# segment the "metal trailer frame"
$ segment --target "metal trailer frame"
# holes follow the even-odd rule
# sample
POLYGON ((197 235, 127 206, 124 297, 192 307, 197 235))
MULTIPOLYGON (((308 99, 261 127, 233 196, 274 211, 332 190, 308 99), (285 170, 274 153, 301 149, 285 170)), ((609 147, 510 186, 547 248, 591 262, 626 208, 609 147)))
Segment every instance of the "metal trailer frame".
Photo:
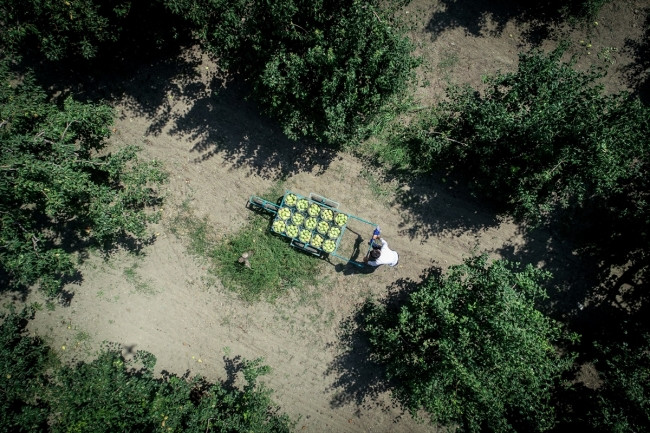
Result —
MULTIPOLYGON (((275 214, 277 219, 277 214, 280 208, 285 207, 285 200, 288 194, 293 194, 299 199, 306 199, 311 203, 315 203, 322 207, 325 207, 337 212, 345 214, 350 220, 350 218, 371 226, 373 231, 378 227, 378 225, 354 215, 339 210, 340 203, 315 193, 310 193, 308 197, 286 189, 280 204, 274 203, 257 196, 251 196, 248 202, 248 206, 266 211, 275 214)), ((322 248, 318 248, 300 241, 297 237, 291 237, 284 233, 278 233, 269 228, 274 233, 290 239, 290 246, 321 258, 326 258, 330 255, 359 267, 363 267, 365 265, 338 253, 338 249, 347 229, 347 223, 341 227, 341 232, 336 241, 335 247, 332 252, 325 252, 322 248)), ((372 248, 369 241, 369 245, 367 253, 372 248)))

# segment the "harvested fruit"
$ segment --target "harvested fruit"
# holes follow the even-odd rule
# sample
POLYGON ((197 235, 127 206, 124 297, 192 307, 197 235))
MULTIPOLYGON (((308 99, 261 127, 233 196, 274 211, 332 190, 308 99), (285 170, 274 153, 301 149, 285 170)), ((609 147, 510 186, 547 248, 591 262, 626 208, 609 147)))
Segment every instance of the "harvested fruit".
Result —
POLYGON ((319 234, 315 234, 312 238, 310 244, 315 247, 319 249, 322 245, 324 240, 322 236, 319 234))
POLYGON ((309 206, 308 210, 308 214, 312 217, 317 217, 319 214, 321 210, 320 206, 314 203, 313 203, 309 206))
POLYGON ((340 227, 344 226, 346 223, 348 219, 348 217, 347 215, 342 213, 338 213, 335 217, 334 219, 336 224, 340 227))
POLYGON ((325 241, 324 240, 322 249, 327 253, 329 253, 333 252, 336 246, 335 242, 333 240, 329 239, 325 241))
POLYGON ((277 233, 283 233, 285 230, 285 224, 283 221, 277 220, 273 222, 272 226, 272 230, 277 233))
POLYGON ((296 213, 293 214, 292 219, 293 223, 297 226, 303 225, 302 224, 304 220, 304 216, 301 214, 296 212, 296 213))
POLYGON ((286 220, 290 218, 291 216, 291 211, 289 208, 285 207, 284 207, 280 209, 279 208, 278 215, 279 215, 281 219, 286 220))
POLYGON ((287 195, 286 194, 284 201, 285 204, 289 206, 293 206, 295 205, 297 201, 297 197, 295 194, 291 193, 287 195))
POLYGON ((321 212, 321 219, 322 219, 326 221, 331 221, 333 218, 333 214, 332 210, 325 208, 323 208, 321 212))
POLYGON ((299 199, 296 204, 296 208, 300 211, 303 212, 307 211, 307 210, 309 206, 309 202, 305 199, 299 199))
POLYGON ((331 227, 329 231, 328 232, 328 236, 333 239, 337 239, 341 232, 341 230, 337 227, 331 227))
POLYGON ((310 217, 306 219, 304 224, 306 228, 312 230, 317 227, 317 222, 316 218, 312 217, 310 217))
POLYGON ((317 231, 322 234, 324 235, 327 234, 328 231, 330 226, 329 225, 326 221, 320 221, 317 226, 317 231))
POLYGON ((301 229, 299 236, 299 240, 304 243, 307 244, 311 239, 312 234, 310 230, 304 229, 302 231, 301 229))
POLYGON ((294 238, 298 235, 298 227, 294 225, 290 224, 287 224, 285 229, 287 236, 294 238))

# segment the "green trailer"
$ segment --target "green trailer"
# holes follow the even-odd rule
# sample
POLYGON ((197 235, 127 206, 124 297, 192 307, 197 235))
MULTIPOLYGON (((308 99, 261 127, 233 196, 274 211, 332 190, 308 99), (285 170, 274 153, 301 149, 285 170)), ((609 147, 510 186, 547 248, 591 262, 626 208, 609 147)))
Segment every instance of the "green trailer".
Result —
POLYGON ((339 209, 339 203, 317 194, 311 193, 307 197, 287 189, 279 203, 274 203, 257 196, 251 196, 248 202, 249 207, 259 209, 273 214, 274 218, 269 228, 273 233, 288 238, 290 246, 318 257, 324 258, 335 257, 343 261, 361 267, 364 263, 354 260, 355 256, 360 256, 362 248, 365 256, 370 248, 369 242, 363 242, 378 226, 373 223, 339 209))

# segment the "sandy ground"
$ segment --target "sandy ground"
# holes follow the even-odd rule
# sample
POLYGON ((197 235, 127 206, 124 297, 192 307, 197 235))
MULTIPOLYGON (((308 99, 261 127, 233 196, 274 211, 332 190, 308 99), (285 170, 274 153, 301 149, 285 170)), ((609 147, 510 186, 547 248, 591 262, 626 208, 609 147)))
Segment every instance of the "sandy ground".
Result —
MULTIPOLYGON (((119 252, 106 261, 94 253, 82 266, 82 280, 65 288, 71 295, 69 306, 39 310, 30 330, 45 337, 65 359, 87 359, 106 341, 120 343, 127 354, 139 349, 152 352, 158 359, 157 370, 179 374, 201 374, 213 380, 225 380, 236 371, 238 359, 262 357, 273 371, 263 378, 281 409, 298 420, 297 431, 334 432, 403 432, 436 431, 432 426, 418 423, 394 405, 377 379, 378 369, 364 361, 364 346, 356 342, 347 347, 340 342, 340 325, 368 295, 377 297, 421 279, 422 273, 433 266, 445 269, 478 251, 497 257, 516 258, 555 270, 572 265, 574 278, 579 280, 578 261, 570 246, 544 232, 526 234, 513 223, 499 218, 452 186, 424 179, 407 186, 381 182, 364 175, 364 164, 350 155, 333 153, 287 140, 273 122, 260 115, 254 104, 245 101, 240 90, 232 85, 211 96, 215 65, 202 55, 193 52, 174 64, 155 64, 136 72, 124 85, 112 145, 142 144, 144 158, 161 160, 170 174, 162 220, 154 229, 158 239, 139 256, 119 252), (235 231, 245 223, 251 211, 244 206, 250 196, 267 192, 285 174, 285 187, 303 194, 318 193, 339 201, 343 210, 380 224, 385 238, 401 256, 398 268, 382 268, 370 275, 354 274, 339 262, 323 263, 324 282, 312 290, 288 293, 274 304, 241 302, 206 271, 206 265, 186 252, 185 241, 170 233, 170 222, 184 201, 198 218, 206 216, 218 236, 235 231)), ((484 17, 484 28, 472 30, 467 16, 451 11, 456 5, 437 2, 415 2, 409 10, 416 18, 412 36, 429 62, 421 72, 421 81, 429 80, 429 87, 419 87, 415 94, 426 104, 443 90, 447 79, 477 83, 483 72, 516 67, 517 51, 530 44, 524 37, 526 27, 505 17, 484 17), (444 19, 448 19, 447 26, 437 27, 430 24, 444 19)), ((613 46, 617 32, 612 28, 605 43, 613 46)), ((27 301, 45 303, 38 293, 31 293, 27 301)), ((610 23, 603 22, 597 32, 605 32, 610 23)), ((630 8, 639 7, 635 2, 622 2, 630 8)))

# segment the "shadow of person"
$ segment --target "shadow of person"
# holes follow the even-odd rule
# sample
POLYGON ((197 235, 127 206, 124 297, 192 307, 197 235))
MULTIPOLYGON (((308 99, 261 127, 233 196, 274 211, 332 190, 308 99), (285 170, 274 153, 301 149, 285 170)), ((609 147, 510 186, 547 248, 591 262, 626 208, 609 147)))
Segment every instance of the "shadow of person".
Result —
POLYGON ((339 272, 346 276, 355 275, 360 275, 370 274, 374 272, 377 267, 372 266, 365 264, 362 262, 355 262, 351 261, 344 264, 336 264, 335 267, 336 272, 339 272))

